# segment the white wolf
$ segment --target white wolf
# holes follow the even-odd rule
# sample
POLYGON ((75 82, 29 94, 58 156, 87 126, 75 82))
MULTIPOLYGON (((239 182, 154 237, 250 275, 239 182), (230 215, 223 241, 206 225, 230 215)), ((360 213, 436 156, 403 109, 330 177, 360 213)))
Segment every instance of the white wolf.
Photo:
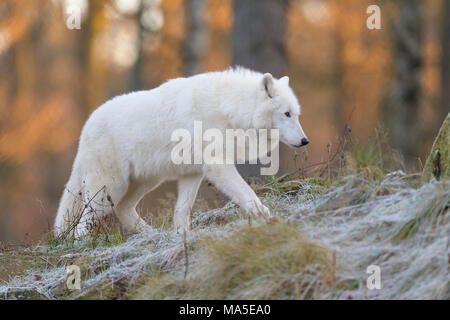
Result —
POLYGON ((114 212, 127 232, 140 232, 151 227, 136 213, 136 205, 144 196, 166 180, 178 180, 178 195, 174 215, 174 227, 177 232, 189 231, 190 226, 190 212, 201 181, 205 177, 247 213, 270 215, 270 211, 265 207, 239 174, 234 165, 203 164, 199 165, 174 164, 171 160, 171 151, 177 142, 171 141, 171 132, 183 127, 192 133, 194 121, 202 121, 204 128, 235 129, 279 129, 280 140, 292 147, 300 147, 307 144, 308 140, 299 124, 300 106, 295 95, 289 85, 289 78, 274 79, 271 74, 263 74, 242 68, 206 73, 187 78, 173 79, 152 90, 135 92, 114 98, 96 109, 86 123, 82 131, 70 178, 63 193, 55 221, 54 230, 56 235, 66 232, 73 221, 78 207, 84 213, 73 232, 78 236, 85 234, 88 230, 89 221, 103 214, 114 212))

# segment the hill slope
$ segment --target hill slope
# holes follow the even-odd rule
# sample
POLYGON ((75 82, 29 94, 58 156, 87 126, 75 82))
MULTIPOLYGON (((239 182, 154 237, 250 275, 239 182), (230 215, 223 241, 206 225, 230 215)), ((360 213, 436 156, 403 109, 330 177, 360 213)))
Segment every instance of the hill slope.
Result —
POLYGON ((329 187, 325 181, 313 179, 280 182, 276 181, 257 190, 276 217, 272 219, 248 219, 231 203, 220 209, 193 213, 193 231, 185 238, 170 231, 157 231, 135 235, 126 239, 117 235, 110 235, 106 238, 87 239, 73 243, 65 242, 42 245, 18 251, 5 250, 0 253, 0 299, 149 299, 158 298, 181 299, 424 299, 450 299, 449 249, 450 219, 449 215, 450 195, 450 180, 423 183, 416 177, 395 171, 378 180, 369 179, 363 173, 342 178, 329 187), (81 268, 81 290, 72 291, 66 288, 66 268, 71 264, 81 268), (369 265, 379 266, 381 273, 381 290, 368 290, 366 283, 369 276, 366 272, 369 265))

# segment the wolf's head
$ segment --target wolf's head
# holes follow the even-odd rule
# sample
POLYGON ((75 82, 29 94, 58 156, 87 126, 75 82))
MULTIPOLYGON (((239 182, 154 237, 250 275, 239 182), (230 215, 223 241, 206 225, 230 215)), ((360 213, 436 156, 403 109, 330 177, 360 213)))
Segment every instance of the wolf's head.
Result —
POLYGON ((289 78, 285 77, 278 79, 273 78, 272 74, 266 73, 261 78, 257 90, 257 104, 254 119, 254 123, 257 128, 262 128, 279 129, 280 141, 293 148, 298 148, 307 145, 309 141, 302 128, 299 121, 300 111, 300 106, 296 97, 289 85, 289 78))

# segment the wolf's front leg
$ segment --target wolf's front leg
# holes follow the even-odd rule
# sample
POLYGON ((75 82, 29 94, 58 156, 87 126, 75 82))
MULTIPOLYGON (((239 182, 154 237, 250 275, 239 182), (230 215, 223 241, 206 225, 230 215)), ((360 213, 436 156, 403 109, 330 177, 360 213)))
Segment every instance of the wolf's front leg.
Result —
POLYGON ((174 216, 174 228, 177 233, 181 233, 186 232, 190 230, 190 216, 193 205, 200 185, 203 178, 203 173, 198 175, 191 175, 182 177, 178 181, 178 196, 174 216))
POLYGON ((266 217, 270 217, 270 210, 262 204, 260 200, 249 186, 240 175, 234 165, 211 165, 205 167, 204 170, 207 179, 211 182, 222 192, 232 199, 231 200, 240 206, 245 212, 254 216, 262 215, 266 217))

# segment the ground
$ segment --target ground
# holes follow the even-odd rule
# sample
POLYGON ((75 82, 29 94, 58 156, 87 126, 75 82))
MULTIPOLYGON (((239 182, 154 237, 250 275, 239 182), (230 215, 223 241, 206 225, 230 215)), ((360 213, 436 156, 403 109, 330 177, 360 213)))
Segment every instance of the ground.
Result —
POLYGON ((271 219, 247 218, 231 203, 217 210, 193 213, 193 231, 186 236, 176 234, 169 229, 160 229, 128 237, 116 234, 102 235, 78 241, 50 241, 25 249, 4 249, 0 254, 0 299, 257 299, 450 299, 449 247, 450 221, 450 181, 445 179, 423 182, 418 174, 405 174, 399 170, 376 178, 369 172, 363 171, 342 177, 333 181, 315 178, 294 180, 275 179, 256 190, 276 217, 271 219), (66 285, 66 267, 77 264, 81 270, 81 290, 69 290, 66 285), (381 271, 381 290, 368 290, 366 269, 370 265, 379 266, 381 271))

